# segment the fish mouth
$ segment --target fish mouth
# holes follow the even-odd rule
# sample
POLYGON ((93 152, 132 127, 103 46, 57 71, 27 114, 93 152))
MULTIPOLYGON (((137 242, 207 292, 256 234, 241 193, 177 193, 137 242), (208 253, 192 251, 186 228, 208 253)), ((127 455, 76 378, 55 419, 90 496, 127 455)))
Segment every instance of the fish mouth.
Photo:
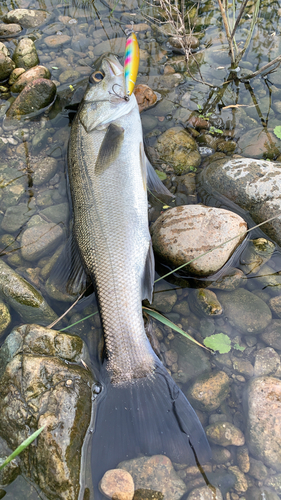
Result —
POLYGON ((114 56, 107 56, 105 59, 105 60, 108 64, 109 69, 111 73, 111 76, 119 76, 123 74, 124 70, 117 58, 114 56))

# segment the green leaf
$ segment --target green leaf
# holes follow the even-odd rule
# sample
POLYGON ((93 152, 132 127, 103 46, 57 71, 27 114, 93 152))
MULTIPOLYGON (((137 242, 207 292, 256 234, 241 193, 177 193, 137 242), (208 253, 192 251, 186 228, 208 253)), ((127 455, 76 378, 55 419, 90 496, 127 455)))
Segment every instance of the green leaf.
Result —
POLYGON ((200 346, 204 348, 204 346, 197 341, 192 337, 167 318, 158 312, 147 307, 143 306, 143 308, 147 313, 148 314, 157 320, 181 334, 193 342, 200 346))
POLYGON ((281 139, 281 126, 276 126, 273 131, 277 138, 281 139))
POLYGON ((245 347, 241 346, 237 343, 236 342, 233 346, 234 350, 235 349, 243 352, 245 349, 245 347))
POLYGON ((167 177, 166 173, 163 172, 156 169, 155 171, 161 181, 165 180, 167 177))
POLYGON ((221 354, 228 353, 231 349, 231 342, 230 338, 226 335, 222 333, 218 333, 220 334, 215 334, 205 338, 203 342, 205 346, 217 351, 221 354))
POLYGON ((56 70, 60 69, 58 67, 54 66, 53 65, 52 69, 56 70))
POLYGON ((13 453, 8 457, 5 460, 0 466, 0 470, 6 465, 9 463, 32 443, 38 436, 41 433, 45 427, 45 425, 44 424, 41 428, 36 431, 19 445, 13 453))

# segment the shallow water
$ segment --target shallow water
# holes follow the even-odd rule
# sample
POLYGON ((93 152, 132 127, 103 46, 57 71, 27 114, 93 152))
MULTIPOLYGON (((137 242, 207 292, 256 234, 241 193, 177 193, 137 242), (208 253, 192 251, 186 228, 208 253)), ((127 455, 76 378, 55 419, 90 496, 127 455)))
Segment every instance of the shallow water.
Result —
MULTIPOLYGON (((26 34, 32 34, 41 64, 49 68, 58 86, 58 97, 53 107, 46 113, 23 123, 24 139, 17 132, 0 130, 0 137, 9 140, 5 150, 0 152, 0 166, 4 181, 2 192, 0 218, 2 222, 6 210, 21 203, 26 207, 26 223, 37 213, 47 222, 55 222, 67 230, 68 200, 65 174, 67 145, 71 121, 77 105, 82 97, 94 59, 109 48, 108 40, 112 40, 110 48, 124 54, 124 28, 132 22, 148 24, 138 35, 142 55, 138 83, 146 83, 162 95, 162 100, 153 108, 142 113, 144 135, 147 145, 153 146, 158 135, 173 126, 182 123, 181 112, 196 110, 226 137, 238 142, 238 153, 251 156, 254 131, 265 129, 267 134, 280 124, 281 110, 276 104, 281 96, 280 68, 265 79, 258 77, 245 84, 234 79, 224 85, 230 78, 230 62, 226 41, 216 3, 211 1, 203 2, 198 6, 198 16, 194 33, 200 40, 197 58, 203 78, 216 87, 212 89, 194 81, 184 70, 180 85, 165 88, 162 78, 165 65, 174 62, 175 56, 156 23, 151 21, 156 9, 144 3, 138 8, 137 1, 119 2, 51 1, 22 0, 18 2, 1 2, 0 9, 1 16, 13 8, 30 8, 47 10, 53 17, 45 26, 26 30, 26 34), (48 183, 37 186, 32 183, 33 165, 42 161, 47 154, 58 160, 56 172, 48 183), (70 35, 70 43, 58 48, 48 48, 44 41, 46 36, 53 35, 70 35), (58 16, 70 16, 68 22, 58 20, 58 16), (75 70, 72 74, 64 75, 66 70, 75 70)), ((203 284, 180 275, 175 279, 159 282, 155 288, 154 306, 201 342, 212 333, 227 333, 238 348, 233 347, 230 355, 213 355, 204 352, 204 362, 209 370, 226 372, 230 379, 230 394, 217 409, 206 412, 199 409, 198 413, 204 426, 216 419, 212 415, 222 415, 245 433, 245 411, 241 402, 245 385, 252 377, 249 366, 254 365, 256 352, 267 346, 259 337, 237 333, 232 321, 223 313, 219 318, 204 317, 194 309, 189 299, 193 290, 203 284), (247 362, 248 370, 242 367, 241 360, 247 362)), ((241 72, 255 71, 280 54, 279 22, 281 2, 263 2, 251 44, 239 66, 241 72)), ((23 259, 20 251, 21 237, 26 225, 12 231, 0 229, 2 258, 40 289, 56 312, 60 315, 70 304, 48 298, 45 292, 46 268, 49 256, 31 262, 23 259)), ((168 328, 155 324, 156 335, 163 358, 181 388, 187 394, 194 375, 192 371, 185 373, 183 382, 181 337, 168 328)), ((243 254, 232 265, 245 271, 240 287, 253 292, 266 302, 279 292, 244 269, 243 254)), ((90 349, 95 347, 95 340, 100 334, 100 322, 97 314, 71 327, 68 331, 82 336, 90 349)), ((19 500, 23 497, 34 500, 44 496, 19 477, 5 489, 7 499, 19 500)), ((177 189, 175 178, 171 175, 167 182, 169 188, 176 193, 175 205, 200 201, 196 193, 191 197, 177 189)), ((63 322, 64 329, 96 310, 96 305, 90 305, 83 311, 71 312, 63 322)), ((280 277, 281 267, 281 256, 277 247, 267 264, 275 276, 280 277)), ((233 445, 230 458, 223 463, 214 463, 213 472, 226 471, 238 461, 233 445)), ((151 198, 150 218, 154 221, 163 207, 151 198)), ((226 499, 237 500, 248 494, 244 491, 232 488, 226 499)), ((246 20, 237 33, 237 41, 244 41, 249 27, 246 20)), ((13 313, 11 324, 1 339, 3 341, 14 325, 20 324, 19 315, 13 313)), ((261 486, 260 479, 246 474, 249 486, 261 486)), ((4 114, 7 96, 0 101, 1 121, 4 114)), ((276 150, 264 152, 266 158, 277 159, 276 150)), ((12 53, 16 41, 3 40, 12 53)), ((204 282, 204 286, 210 285, 210 289, 216 291, 214 284, 204 282)), ((198 72, 192 64, 192 73, 198 78, 198 72)), ((166 272, 158 263, 159 275, 166 272)), ((248 12, 252 16, 252 5, 249 1, 248 12)), ((261 236, 262 232, 255 232, 254 238, 261 236)), ((281 142, 276 140, 280 155, 281 142)), ((204 363, 197 352, 198 363, 204 363)))

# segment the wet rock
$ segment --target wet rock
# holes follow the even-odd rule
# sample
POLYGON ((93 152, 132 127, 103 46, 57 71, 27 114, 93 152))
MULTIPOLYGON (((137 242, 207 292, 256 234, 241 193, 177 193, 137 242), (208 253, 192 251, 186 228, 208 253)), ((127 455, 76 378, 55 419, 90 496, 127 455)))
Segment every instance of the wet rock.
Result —
POLYGON ((277 498, 280 498, 281 490, 281 474, 277 474, 265 479, 264 484, 264 485, 274 489, 275 490, 275 494, 277 494, 280 496, 277 498))
POLYGON ((35 261, 42 257, 46 255, 52 250, 56 248, 60 242, 63 236, 63 232, 62 228, 58 225, 53 223, 49 223, 45 224, 41 224, 28 228, 23 232, 21 240, 21 249, 22 257, 26 260, 31 261, 35 261))
MULTIPOLYGON (((159 137, 155 146, 161 160, 162 161, 170 166, 175 174, 178 175, 186 174, 190 171, 190 167, 197 167, 200 165, 201 159, 198 149, 197 143, 187 131, 180 127, 172 127, 166 131, 159 137)), ((171 77, 175 75, 167 75, 171 77)))
POLYGON ((2 230, 13 233, 22 227, 29 219, 34 213, 34 210, 30 211, 25 203, 20 203, 15 206, 8 207, 4 215, 1 226, 2 230))
POLYGON ((30 38, 25 38, 20 40, 17 46, 13 55, 13 60, 16 65, 16 67, 20 68, 24 68, 26 70, 31 68, 39 64, 39 60, 34 42, 30 38))
POLYGON ((281 350, 281 320, 273 320, 270 324, 268 328, 261 334, 261 338, 266 344, 275 349, 281 350))
POLYGON ((229 445, 238 446, 243 446, 245 442, 245 439, 242 431, 229 422, 218 422, 210 425, 205 429, 206 434, 208 438, 212 443, 217 444, 221 446, 231 446, 229 445))
POLYGON ((15 68, 10 75, 9 80, 9 85, 13 85, 15 82, 19 77, 19 76, 25 72, 25 69, 23 68, 15 68))
POLYGON ((254 458, 250 457, 250 464, 249 475, 260 481, 264 480, 267 476, 268 475, 268 471, 266 467, 261 460, 255 460, 254 458))
POLYGON ((217 280, 216 280, 209 285, 209 288, 217 289, 220 290, 231 291, 235 289, 240 287, 245 276, 243 272, 239 269, 233 268, 231 267, 226 270, 226 274, 217 280))
POLYGON ((206 486, 202 487, 201 487, 193 489, 189 494, 187 498, 187 500, 221 500, 224 498, 223 497, 220 490, 216 487, 210 488, 206 486))
POLYGON ((21 26, 18 24, 10 24, 0 23, 0 36, 3 37, 8 37, 6 38, 13 37, 19 35, 22 30, 21 26))
POLYGON ((77 364, 83 354, 83 344, 80 338, 33 325, 25 325, 11 331, 0 351, 1 366, 0 381, 0 434, 13 450, 35 430, 43 425, 47 426, 37 439, 37 445, 28 447, 20 456, 23 471, 38 485, 48 498, 55 498, 59 500, 73 500, 78 497, 79 487, 80 452, 84 437, 90 420, 91 406, 91 390, 92 380, 90 372, 77 364), (72 360, 72 364, 66 364, 65 359, 72 360))
POLYGON ((239 154, 240 154, 246 157, 256 158, 273 159, 280 154, 280 150, 279 141, 276 136, 272 133, 262 128, 257 129, 252 129, 247 132, 240 137, 237 144, 239 154))
POLYGON ((5 80, 11 73, 14 69, 15 68, 15 64, 10 57, 1 50, 1 45, 0 47, 0 80, 5 80))
POLYGON ((264 301, 249 291, 242 289, 238 289, 232 292, 217 292, 218 298, 223 307, 225 316, 227 317, 230 324, 238 329, 245 334, 255 334, 263 331, 270 323, 272 316, 270 309, 264 301))
POLYGON ((248 484, 247 479, 244 473, 236 466, 231 466, 227 469, 235 475, 236 479, 236 481, 234 485, 234 489, 239 492, 243 493, 247 491, 248 487, 248 484))
POLYGON ((241 261, 242 267, 246 274, 253 273, 258 273, 261 268, 271 257, 275 249, 275 244, 272 242, 264 238, 259 238, 249 242, 246 248, 241 257, 241 261))
POLYGON ((35 80, 28 84, 17 97, 13 103, 8 110, 6 117, 10 119, 20 118, 22 116, 37 112, 45 108, 52 103, 55 97, 56 93, 56 88, 55 84, 51 81, 46 79, 41 78, 36 80, 35 80))
POLYGON ((247 444, 252 455, 257 459, 261 459, 265 465, 281 472, 281 380, 271 377, 264 376, 252 379, 248 385, 245 397, 245 412, 247 417, 246 434, 247 444))
POLYGON ((57 316, 47 303, 38 290, 37 290, 4 262, 1 259, 0 264, 0 296, 12 307, 18 312, 24 321, 29 322, 35 321, 40 324, 46 325, 54 321, 57 317, 57 316))
POLYGON ((141 488, 154 490, 160 492, 164 495, 165 500, 179 500, 186 491, 186 487, 183 481, 179 478, 174 469, 172 463, 168 457, 161 455, 156 455, 151 457, 144 457, 122 462, 118 466, 118 468, 123 469, 129 472, 133 478, 136 490, 141 488))
POLYGON ((277 316, 280 318, 281 318, 281 298, 280 296, 276 296, 276 297, 271 298, 268 303, 268 304, 270 308, 275 314, 277 316))
MULTIPOLYGON (((281 174, 280 163, 246 158, 237 158, 228 161, 224 159, 214 161, 198 176, 199 186, 199 192, 203 199, 211 193, 218 192, 249 212, 251 216, 257 224, 275 216, 281 209, 281 174)), ((263 225, 263 231, 280 244, 281 242, 281 220, 279 217, 263 225)))
POLYGON ((231 453, 228 449, 217 445, 218 446, 215 445, 211 446, 212 453, 212 457, 215 463, 218 464, 224 464, 230 461, 231 459, 231 453))
MULTIPOLYGON (((187 392, 187 396, 192 405, 196 408, 203 411, 213 411, 217 409, 228 395, 229 391, 229 384, 230 380, 224 371, 218 371, 216 372, 206 373, 197 378, 195 382, 190 386, 187 392)), ((213 441, 217 445, 222 443, 213 441)))
POLYGON ((70 42, 71 41, 71 37, 67 35, 50 35, 52 36, 47 36, 44 40, 44 41, 49 48, 55 48, 60 47, 70 42))
POLYGON ((237 449, 237 463, 240 469, 243 473, 248 473, 250 469, 250 460, 248 448, 246 446, 242 446, 237 449))
POLYGON ((55 174, 58 167, 58 163, 56 159, 51 157, 46 157, 44 158, 38 162, 32 165, 33 175, 32 173, 33 185, 38 186, 44 184, 50 180, 55 174))
POLYGON ((0 302, 0 335, 5 331, 10 324, 11 322, 11 316, 8 308, 1 300, 0 302))
POLYGON ((40 215, 41 214, 46 217, 52 222, 59 224, 61 223, 62 225, 67 223, 69 216, 69 204, 67 203, 62 203, 57 205, 53 205, 44 209, 40 211, 40 215))
POLYGON ((80 75, 81 74, 77 71, 72 69, 68 69, 60 74, 59 79, 60 83, 64 84, 65 83, 69 82, 70 83, 78 79, 80 75))
POLYGON ((120 469, 113 469, 107 471, 102 478, 100 484, 100 489, 103 494, 107 497, 111 499, 118 500, 132 500, 134 496, 134 482, 132 477, 127 471, 120 469))
MULTIPOLYGON (((177 300, 177 295, 175 291, 174 290, 164 291, 166 292, 161 292, 161 290, 157 289, 153 297, 153 307, 163 313, 167 313, 171 312, 177 300)), ((167 290, 167 286, 166 289, 167 290)))
POLYGON ((141 488, 137 490, 136 490, 134 495, 133 500, 162 500, 164 499, 164 495, 160 492, 155 491, 141 488))
MULTIPOLYGON (((168 210, 158 218, 151 228, 152 239, 154 250, 159 257, 168 263, 177 267, 199 256, 231 238, 241 233, 247 229, 247 225, 243 219, 237 215, 226 210, 200 205, 188 205, 186 206, 181 206, 168 210)), ((214 250, 206 255, 186 266, 185 272, 195 274, 201 276, 206 276, 214 273, 224 265, 242 240, 244 236, 239 236, 238 238, 227 243, 220 248, 214 250)))
POLYGON ((229 355, 231 356, 232 366, 234 371, 239 374, 243 375, 248 378, 252 377, 254 373, 254 368, 250 361, 248 359, 238 358, 234 355, 229 355))
MULTIPOLYGON (((193 35, 186 35, 184 39, 185 46, 187 46, 191 48, 191 49, 195 49, 199 47, 199 42, 198 38, 193 35)), ((182 45, 180 41, 179 37, 169 37, 168 41, 171 46, 176 49, 181 49, 182 51, 182 45)))
POLYGON ((49 14, 45 11, 41 10, 23 9, 16 9, 8 12, 4 17, 4 21, 8 23, 17 23, 23 28, 32 28, 37 27, 43 24, 48 20, 49 14))
POLYGON ((211 367, 210 363, 209 356, 202 348, 192 343, 186 339, 181 336, 176 336, 171 342, 171 346, 178 354, 178 372, 174 376, 175 381, 184 384, 190 380, 194 379, 201 375, 205 372, 210 371, 211 367))
POLYGON ((134 93, 139 107, 139 111, 140 113, 145 110, 148 109, 156 104, 157 100, 157 96, 149 86, 142 84, 138 84, 134 89, 134 93))
MULTIPOLYGON (((3 469, 1 469, 0 474, 0 482, 1 486, 6 486, 13 482, 17 477, 20 473, 20 470, 18 458, 17 458, 15 459, 14 459, 9 463, 5 465, 3 469)), ((0 466, 7 459, 10 454, 9 452, 9 454, 1 456, 0 461, 0 466)), ((6 495, 6 491, 3 496, 0 489, 0 499, 1 499, 6 495)))
POLYGON ((49 70, 45 67, 40 65, 32 68, 22 74, 20 74, 11 88, 11 92, 18 93, 22 91, 26 85, 39 78, 50 79, 51 75, 49 70))
POLYGON ((219 302, 215 293, 207 289, 200 288, 193 291, 189 296, 189 303, 190 309, 194 312, 200 317, 203 315, 207 317, 214 316, 218 316, 222 314, 223 310, 221 305, 219 302))
POLYGON ((94 52, 95 56, 99 56, 107 52, 109 52, 117 54, 124 54, 126 41, 126 37, 118 37, 120 38, 115 38, 110 40, 106 40, 94 46, 94 52))
POLYGON ((280 498, 271 488, 265 487, 263 486, 259 488, 255 486, 251 486, 247 491, 245 496, 247 500, 280 500, 280 498))
POLYGON ((280 365, 280 357, 274 349, 270 347, 266 347, 268 348, 260 349, 257 353, 255 358, 254 371, 254 375, 257 376, 269 375, 274 374, 280 365))

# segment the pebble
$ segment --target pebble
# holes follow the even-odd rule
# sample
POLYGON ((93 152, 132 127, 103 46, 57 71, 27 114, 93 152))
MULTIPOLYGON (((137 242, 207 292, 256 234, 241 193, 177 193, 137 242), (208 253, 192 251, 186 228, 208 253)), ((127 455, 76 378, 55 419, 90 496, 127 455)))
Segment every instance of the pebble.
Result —
MULTIPOLYGON (((180 127, 172 127, 159 136, 155 147, 161 161, 169 165, 172 170, 176 175, 180 175, 188 173, 190 171, 190 167, 195 168, 199 166, 201 162, 201 158, 198 149, 197 143, 187 131, 180 127)), ((166 75, 166 77, 173 77, 176 75, 166 75)))
POLYGON ((277 296, 270 299, 268 303, 269 307, 278 318, 281 318, 281 299, 280 295, 277 295, 277 296))
POLYGON ((13 23, 10 24, 0 23, 0 36, 3 37, 13 37, 19 35, 22 30, 21 26, 19 24, 13 23))
POLYGON ((49 48, 55 48, 60 47, 70 42, 71 41, 71 37, 67 35, 50 35, 52 36, 47 36, 44 40, 44 41, 49 48))
POLYGON ((280 365, 280 357, 278 353, 271 347, 267 347, 258 351, 257 351, 255 359, 254 370, 254 375, 256 376, 269 375, 274 374, 280 365))
POLYGON ((229 422, 218 422, 208 426, 205 430, 208 438, 212 443, 222 446, 231 446, 229 445, 238 446, 243 446, 245 443, 245 439, 242 431, 229 422))
POLYGON ((140 113, 145 110, 150 108, 156 104, 157 100, 157 96, 153 90, 147 85, 141 84, 139 84, 135 87, 134 92, 139 108, 140 113))
POLYGON ((203 486, 205 487, 201 487, 193 489, 189 494, 187 498, 187 500, 222 500, 223 498, 221 491, 217 488, 213 486, 211 487, 203 486))
POLYGON ((250 457, 250 464, 249 475, 253 477, 259 481, 263 481, 268 475, 268 470, 261 460, 257 460, 252 457, 250 457))
POLYGON ((269 327, 260 335, 261 340, 273 348, 279 350, 281 350, 281 320, 275 320, 275 319, 270 323, 269 327))
POLYGON ((221 305, 217 298, 216 294, 210 290, 201 288, 198 288, 189 294, 188 298, 189 302, 189 306, 191 310, 200 317, 204 316, 209 317, 218 316, 222 314, 223 310, 221 305))
POLYGON ((11 316, 9 310, 9 309, 7 306, 4 302, 0 301, 0 335, 5 331, 10 324, 11 322, 11 316))
POLYGON ((250 460, 248 448, 246 446, 242 446, 237 449, 237 463, 238 465, 240 470, 244 473, 248 473, 250 469, 250 460))
MULTIPOLYGON (((197 409, 205 411, 213 411, 217 409, 225 399, 229 392, 229 386, 230 380, 227 374, 221 370, 216 372, 206 373, 197 378, 189 388, 187 392, 187 396, 191 403, 197 409)), ((215 444, 221 444, 220 442, 215 444)))
POLYGON ((134 496, 134 482, 132 477, 127 471, 120 469, 113 469, 107 471, 102 478, 100 484, 100 489, 103 494, 108 498, 116 500, 132 500, 134 496))
POLYGON ((14 69, 15 68, 15 64, 9 56, 4 54, 3 52, 0 52, 0 80, 5 80, 11 73, 14 69))
MULTIPOLYGON (((17 73, 17 77, 11 88, 11 92, 16 93, 17 93, 21 92, 26 85, 39 78, 50 79, 51 75, 49 70, 46 67, 38 65, 22 73, 17 73)), ((17 70, 21 69, 23 68, 17 68, 19 69, 17 70)))
POLYGON ((46 157, 44 158, 32 165, 32 169, 33 173, 32 172, 33 185, 35 186, 39 186, 46 183, 47 182, 54 176, 56 172, 58 167, 58 163, 56 159, 51 157, 46 157))
POLYGON ((247 479, 244 473, 236 466, 231 466, 227 469, 235 475, 236 479, 236 481, 234 485, 234 489, 239 492, 243 492, 242 493, 246 492, 248 488, 248 484, 247 479))

